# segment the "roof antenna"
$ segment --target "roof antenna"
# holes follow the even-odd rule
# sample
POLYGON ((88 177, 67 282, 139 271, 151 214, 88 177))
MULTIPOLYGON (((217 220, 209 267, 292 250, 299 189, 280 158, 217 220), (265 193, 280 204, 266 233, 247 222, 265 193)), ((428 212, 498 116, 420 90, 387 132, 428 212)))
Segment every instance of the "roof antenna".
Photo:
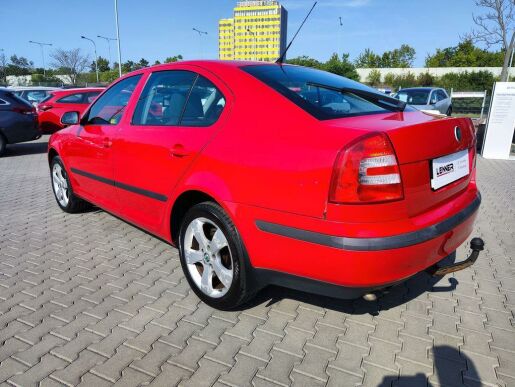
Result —
POLYGON ((290 42, 289 43, 286 48, 282 53, 275 63, 282 64, 284 61, 287 52, 300 31, 307 20, 311 14, 316 5, 317 5, 318 1, 317 2, 316 0, 311 9, 302 23, 290 42))

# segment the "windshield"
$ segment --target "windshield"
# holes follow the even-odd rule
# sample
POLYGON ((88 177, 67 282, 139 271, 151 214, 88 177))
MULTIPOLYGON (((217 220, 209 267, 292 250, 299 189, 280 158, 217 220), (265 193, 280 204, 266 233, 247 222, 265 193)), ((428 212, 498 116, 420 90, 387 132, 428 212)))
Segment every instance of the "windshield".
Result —
POLYGON ((426 89, 407 89, 405 90, 400 90, 394 97, 408 104, 413 105, 427 105, 429 97, 430 90, 426 89))
POLYGON ((284 65, 253 65, 241 67, 245 71, 274 89, 306 111, 318 119, 323 120, 370 114, 386 113, 393 109, 385 109, 385 105, 359 95, 358 91, 375 94, 380 98, 388 98, 376 90, 346 78, 333 74, 318 70, 303 67, 284 65), (356 93, 348 91, 337 89, 355 89, 356 93))

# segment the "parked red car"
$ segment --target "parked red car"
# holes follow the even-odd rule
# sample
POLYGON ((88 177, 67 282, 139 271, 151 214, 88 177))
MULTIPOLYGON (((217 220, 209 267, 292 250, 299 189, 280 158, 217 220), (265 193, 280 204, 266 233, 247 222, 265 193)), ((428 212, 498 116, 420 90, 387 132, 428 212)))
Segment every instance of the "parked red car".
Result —
POLYGON ((68 111, 75 111, 82 113, 104 88, 76 88, 74 89, 67 89, 52 91, 48 97, 41 102, 38 107, 38 119, 42 133, 52 133, 65 127, 61 122, 61 118, 64 113, 68 111))
POLYGON ((438 274, 455 271, 473 263, 482 247, 482 241, 474 238, 474 253, 465 263, 438 269, 435 265, 454 252, 471 234, 480 202, 476 181, 475 135, 470 118, 438 118, 427 115, 359 83, 325 72, 296 66, 246 62, 195 61, 153 66, 124 76, 103 92, 80 118, 78 112, 65 113, 62 120, 69 127, 52 135, 48 145, 52 184, 58 205, 66 212, 79 212, 92 203, 177 246, 186 278, 197 295, 208 304, 221 309, 232 308, 269 283, 350 299, 396 283, 430 267, 438 274))

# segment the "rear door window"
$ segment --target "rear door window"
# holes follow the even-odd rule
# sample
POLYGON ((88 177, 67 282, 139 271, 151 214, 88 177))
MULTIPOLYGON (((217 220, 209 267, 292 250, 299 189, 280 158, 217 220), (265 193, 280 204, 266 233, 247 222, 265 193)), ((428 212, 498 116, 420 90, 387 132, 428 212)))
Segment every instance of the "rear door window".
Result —
POLYGON ((84 98, 85 94, 83 93, 74 93, 61 98, 55 102, 60 103, 78 104, 85 103, 84 98))

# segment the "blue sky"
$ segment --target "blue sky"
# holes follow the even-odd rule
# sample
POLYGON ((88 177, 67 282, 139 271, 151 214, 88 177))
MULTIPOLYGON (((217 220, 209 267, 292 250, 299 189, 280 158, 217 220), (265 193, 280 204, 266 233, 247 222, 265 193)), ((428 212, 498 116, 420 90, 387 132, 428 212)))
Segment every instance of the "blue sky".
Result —
MULTIPOLYGON (((472 29, 472 13, 477 11, 472 0, 434 0, 430 1, 412 0, 320 0, 317 7, 289 53, 289 58, 304 54, 324 61, 334 52, 347 52, 354 58, 367 47, 379 53, 398 47, 404 43, 412 45, 417 51, 416 65, 422 66, 427 53, 433 52, 436 48, 457 45, 461 36, 472 29), (343 29, 339 25, 338 16, 343 19, 343 29)), ((142 57, 152 61, 181 53, 186 59, 199 58, 202 52, 204 58, 217 58, 217 23, 219 18, 231 16, 236 0, 119 0, 120 29, 122 50, 122 60, 138 60, 142 57), (206 31, 209 35, 203 36, 201 44, 198 35, 192 31, 193 27, 206 31)), ((36 66, 42 65, 39 47, 29 44, 28 40, 34 40, 53 43, 53 47, 68 48, 80 47, 93 58, 92 44, 79 38, 84 35, 97 39, 98 54, 107 57, 107 47, 106 42, 95 37, 99 35, 115 37, 114 12, 113 0, 0 0, 0 46, 8 57, 13 53, 24 56, 34 61, 36 66)), ((312 0, 281 0, 289 12, 289 37, 293 34, 312 4, 312 0)), ((111 48, 115 59, 115 45, 113 41, 111 48)))

